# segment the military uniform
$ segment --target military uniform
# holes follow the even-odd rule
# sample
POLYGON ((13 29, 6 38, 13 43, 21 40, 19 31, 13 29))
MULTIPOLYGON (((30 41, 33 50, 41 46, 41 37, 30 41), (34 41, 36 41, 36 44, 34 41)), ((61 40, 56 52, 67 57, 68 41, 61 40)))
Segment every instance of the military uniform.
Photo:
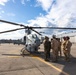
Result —
POLYGON ((63 52, 65 56, 65 60, 68 61, 70 61, 70 52, 72 44, 69 40, 65 40, 63 44, 63 52))
POLYGON ((58 51, 59 43, 54 37, 51 42, 51 46, 53 54, 53 61, 57 61, 58 59, 58 51))
POLYGON ((61 42, 59 38, 58 39, 59 44, 58 51, 58 56, 62 57, 60 56, 62 56, 61 46, 61 42))
POLYGON ((44 43, 44 50, 45 56, 45 60, 49 60, 47 59, 50 58, 50 52, 51 46, 51 42, 50 42, 48 37, 46 37, 44 43))

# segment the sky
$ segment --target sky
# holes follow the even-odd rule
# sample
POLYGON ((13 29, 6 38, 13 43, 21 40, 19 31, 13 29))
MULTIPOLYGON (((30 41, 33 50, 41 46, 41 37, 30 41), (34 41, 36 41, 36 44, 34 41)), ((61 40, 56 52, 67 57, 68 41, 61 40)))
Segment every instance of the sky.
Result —
MULTIPOLYGON (((76 0, 0 0, 0 20, 4 20, 13 22, 25 25, 26 26, 35 26, 38 27, 36 26, 40 27, 38 26, 43 27, 76 27, 76 0)), ((19 30, 17 31, 6 33, 0 34, 0 39, 18 39, 22 38, 25 34, 24 32, 26 31, 23 30, 19 30)), ((38 29, 37 31, 41 32, 45 32, 45 34, 41 33, 44 35, 48 35, 59 34, 71 31, 69 30, 60 30, 50 29, 52 30, 46 29, 38 29)), ((22 27, 13 25, 0 22, 0 32, 3 31, 14 29, 19 28, 20 28, 22 27)))

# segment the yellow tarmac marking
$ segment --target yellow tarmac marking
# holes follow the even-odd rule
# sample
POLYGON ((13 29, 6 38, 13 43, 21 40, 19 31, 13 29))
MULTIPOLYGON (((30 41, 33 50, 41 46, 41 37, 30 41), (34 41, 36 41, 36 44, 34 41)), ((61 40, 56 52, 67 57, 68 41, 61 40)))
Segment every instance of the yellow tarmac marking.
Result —
POLYGON ((33 56, 35 58, 36 58, 46 64, 50 66, 60 72, 64 74, 65 75, 69 75, 69 74, 56 67, 50 63, 45 61, 41 58, 36 56, 30 55, 33 56))
MULTIPOLYGON (((50 66, 56 70, 64 74, 65 75, 69 75, 69 74, 63 71, 52 64, 43 60, 43 59, 37 56, 31 55, 29 56, 33 56, 31 57, 36 58, 42 62, 50 66)), ((19 58, 21 56, 9 56, 7 57, 19 58)))
POLYGON ((7 57, 14 58, 19 58, 21 56, 9 56, 7 57))

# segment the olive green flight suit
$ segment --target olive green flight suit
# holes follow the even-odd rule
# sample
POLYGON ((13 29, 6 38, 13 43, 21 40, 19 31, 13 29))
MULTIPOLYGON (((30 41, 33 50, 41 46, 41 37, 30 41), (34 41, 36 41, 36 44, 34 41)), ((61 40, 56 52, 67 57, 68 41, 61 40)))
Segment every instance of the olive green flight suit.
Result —
POLYGON ((44 50, 45 56, 45 60, 49 60, 47 59, 50 58, 50 55, 51 43, 49 40, 50 39, 45 39, 44 44, 44 50))

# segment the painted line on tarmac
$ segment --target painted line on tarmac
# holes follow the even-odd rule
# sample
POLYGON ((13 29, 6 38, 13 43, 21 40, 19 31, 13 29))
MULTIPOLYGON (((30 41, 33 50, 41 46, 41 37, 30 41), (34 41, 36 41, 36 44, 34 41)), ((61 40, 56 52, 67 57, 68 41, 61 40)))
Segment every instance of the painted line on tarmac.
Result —
MULTIPOLYGON (((64 74, 65 75, 69 75, 69 74, 63 71, 52 64, 48 62, 47 62, 41 58, 37 56, 31 55, 29 56, 33 56, 31 57, 36 58, 42 62, 50 66, 56 70, 64 74)), ((15 58, 19 58, 21 56, 7 56, 10 57, 15 58)))
POLYGON ((69 74, 63 71, 52 64, 48 62, 47 62, 41 58, 33 55, 30 55, 34 58, 36 58, 42 62, 50 66, 56 70, 64 74, 65 75, 69 75, 69 74))
POLYGON ((21 56, 8 56, 6 57, 15 58, 19 58, 21 56))

